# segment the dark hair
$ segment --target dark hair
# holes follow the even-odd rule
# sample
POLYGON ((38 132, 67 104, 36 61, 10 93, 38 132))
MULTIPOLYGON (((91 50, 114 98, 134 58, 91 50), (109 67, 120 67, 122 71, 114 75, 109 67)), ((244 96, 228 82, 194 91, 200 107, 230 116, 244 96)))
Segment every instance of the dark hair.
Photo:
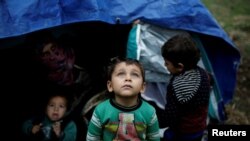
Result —
POLYGON ((161 50, 163 58, 169 61, 176 67, 178 66, 178 63, 182 63, 184 66, 184 70, 189 70, 197 66, 197 64, 200 58, 200 52, 192 38, 189 34, 179 34, 174 36, 164 43, 161 50))
POLYGON ((129 65, 133 65, 131 64, 138 66, 142 74, 143 80, 144 83, 145 81, 145 73, 143 67, 139 61, 135 59, 129 58, 117 57, 113 57, 115 58, 111 58, 110 63, 107 69, 107 80, 111 80, 112 74, 114 71, 116 66, 121 63, 124 62, 129 65))
POLYGON ((65 53, 69 56, 71 56, 75 54, 74 49, 75 46, 77 46, 76 42, 77 41, 73 39, 76 38, 72 35, 68 33, 64 33, 60 35, 57 39, 57 43, 59 47, 64 49, 65 53))
POLYGON ((26 38, 26 41, 29 46, 33 47, 36 54, 40 54, 43 47, 45 45, 49 43, 53 43, 56 42, 57 39, 56 39, 51 30, 47 29, 43 29, 45 30, 41 30, 33 32, 28 34, 26 38))
POLYGON ((72 95, 74 95, 72 89, 70 87, 58 85, 52 85, 47 88, 49 89, 44 92, 47 92, 47 98, 45 104, 47 105, 49 101, 53 98, 58 96, 61 97, 65 98, 66 99, 66 103, 67 111, 70 110, 73 99, 72 95))
POLYGON ((43 29, 45 30, 42 30, 31 33, 27 36, 27 40, 28 44, 34 47, 35 53, 39 55, 41 55, 44 47, 46 45, 49 43, 55 44, 58 46, 56 47, 63 48, 65 52, 68 55, 74 55, 73 45, 74 46, 76 45, 73 39, 74 39, 73 35, 71 35, 67 33, 63 33, 58 36, 55 35, 52 30, 47 29, 43 29))

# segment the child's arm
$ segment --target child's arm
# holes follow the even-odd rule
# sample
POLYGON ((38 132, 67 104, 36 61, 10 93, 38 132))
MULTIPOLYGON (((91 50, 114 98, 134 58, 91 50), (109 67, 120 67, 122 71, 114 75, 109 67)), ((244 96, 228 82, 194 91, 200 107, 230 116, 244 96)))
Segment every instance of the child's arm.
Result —
POLYGON ((63 121, 58 121, 54 123, 53 122, 52 128, 56 136, 56 137, 60 137, 62 131, 61 127, 62 129, 61 122, 63 121))
POLYGON ((39 123, 41 124, 33 125, 32 129, 31 133, 32 131, 32 134, 36 134, 37 133, 41 130, 42 124, 43 123, 39 123))
POLYGON ((60 141, 76 141, 77 132, 77 128, 75 122, 72 121, 68 123, 63 130, 62 129, 58 137, 60 141))
POLYGON ((102 126, 100 122, 100 119, 97 113, 97 112, 96 108, 93 114, 89 123, 88 130, 87 134, 86 141, 99 141, 103 139, 101 139, 102 131, 102 126))
POLYGON ((159 125, 157 116, 155 110, 154 113, 152 115, 150 123, 148 124, 147 133, 147 140, 152 141, 160 141, 159 125))
POLYGON ((30 119, 26 121, 25 121, 22 126, 22 130, 25 135, 32 135, 38 133, 40 130, 42 125, 43 124, 39 123, 35 125, 34 126, 33 121, 34 120, 30 119))

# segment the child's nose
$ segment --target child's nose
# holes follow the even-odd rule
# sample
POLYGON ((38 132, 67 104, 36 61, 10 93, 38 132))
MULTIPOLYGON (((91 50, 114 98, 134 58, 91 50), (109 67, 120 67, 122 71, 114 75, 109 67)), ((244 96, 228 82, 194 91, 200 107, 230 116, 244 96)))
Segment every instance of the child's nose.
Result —
POLYGON ((59 107, 55 107, 54 110, 57 111, 59 110, 59 107))
POLYGON ((128 73, 126 76, 126 80, 131 80, 131 77, 128 73))

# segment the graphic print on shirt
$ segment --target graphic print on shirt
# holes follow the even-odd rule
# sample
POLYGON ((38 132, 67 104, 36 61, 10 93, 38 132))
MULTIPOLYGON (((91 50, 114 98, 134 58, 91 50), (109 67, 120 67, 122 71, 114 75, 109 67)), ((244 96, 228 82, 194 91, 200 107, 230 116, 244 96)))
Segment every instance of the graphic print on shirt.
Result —
POLYGON ((135 125, 134 124, 134 114, 130 113, 120 113, 119 116, 119 126, 117 131, 115 140, 121 140, 140 141, 140 139, 138 137, 135 125))

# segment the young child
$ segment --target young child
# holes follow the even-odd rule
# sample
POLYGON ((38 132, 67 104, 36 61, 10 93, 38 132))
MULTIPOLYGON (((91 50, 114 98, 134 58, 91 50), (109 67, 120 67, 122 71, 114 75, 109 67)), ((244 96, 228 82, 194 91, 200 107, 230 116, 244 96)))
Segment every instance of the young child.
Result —
POLYGON ((76 140, 77 130, 75 123, 72 121, 63 122, 63 118, 65 114, 69 108, 69 101, 67 100, 67 96, 63 93, 64 92, 60 93, 57 92, 50 96, 47 103, 46 107, 45 114, 44 116, 36 117, 33 118, 25 121, 22 128, 23 132, 25 136, 26 140, 43 141, 50 141, 54 140, 67 141, 74 141, 76 140))
POLYGON ((164 136, 165 140, 170 141, 200 141, 202 137, 204 131, 206 127, 206 122, 208 111, 209 98, 210 88, 210 78, 208 74, 204 69, 200 68, 197 64, 200 58, 200 54, 199 50, 196 46, 190 35, 186 34, 179 34, 169 39, 162 47, 162 55, 165 61, 165 65, 172 75, 172 77, 167 88, 167 103, 165 107, 165 112, 157 114, 159 119, 160 124, 165 127, 170 127, 165 131, 164 136))
POLYGON ((141 99, 140 93, 144 91, 145 87, 145 76, 144 71, 140 63, 136 60, 128 59, 116 58, 112 60, 112 62, 107 71, 108 75, 107 88, 110 93, 110 98, 97 105, 95 109, 88 127, 87 137, 87 141, 96 141, 103 140, 107 141, 116 140, 143 140, 160 141, 158 120, 156 114, 155 109, 150 105, 146 102, 141 99))

